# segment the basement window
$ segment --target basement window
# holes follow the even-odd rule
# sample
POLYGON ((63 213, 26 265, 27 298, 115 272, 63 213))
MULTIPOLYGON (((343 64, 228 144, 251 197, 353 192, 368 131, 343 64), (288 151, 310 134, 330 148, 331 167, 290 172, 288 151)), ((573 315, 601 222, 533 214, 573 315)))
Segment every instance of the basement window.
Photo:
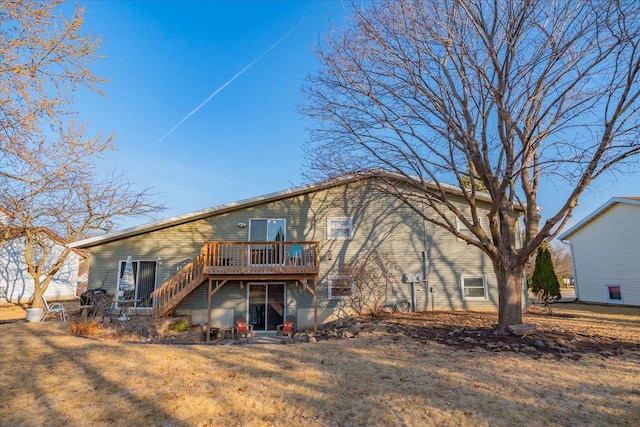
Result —
POLYGON ((353 279, 348 276, 338 276, 328 280, 329 299, 339 299, 348 298, 353 295, 353 279))
POLYGON ((484 275, 478 276, 470 276, 462 275, 461 278, 461 284, 463 299, 466 300, 487 300, 487 287, 486 278, 484 275))
POLYGON ((609 302, 618 303, 622 303, 621 286, 619 285, 607 285, 608 295, 609 302))

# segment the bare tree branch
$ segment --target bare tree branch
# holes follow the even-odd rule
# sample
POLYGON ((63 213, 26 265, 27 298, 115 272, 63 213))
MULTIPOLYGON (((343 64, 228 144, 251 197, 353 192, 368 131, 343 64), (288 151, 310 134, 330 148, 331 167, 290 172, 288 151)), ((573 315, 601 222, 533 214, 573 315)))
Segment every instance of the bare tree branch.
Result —
POLYGON ((309 100, 301 111, 316 120, 307 152, 312 174, 330 177, 359 170, 380 171, 402 178, 388 181, 378 190, 393 195, 419 214, 426 205, 431 211, 424 218, 483 250, 493 262, 499 285, 500 330, 521 320, 521 280, 525 262, 543 242, 553 239, 571 216, 583 191, 599 176, 637 167, 640 150, 640 11, 634 1, 612 0, 599 2, 483 0, 382 0, 365 4, 356 3, 350 26, 334 31, 317 53, 322 68, 308 79, 304 91, 309 100), (562 206, 543 221, 537 207, 540 188, 560 180, 571 187, 562 206), (444 191, 444 182, 458 184, 459 192, 444 191), (455 228, 459 220, 473 235, 462 234, 455 228), (524 242, 517 244, 520 237, 518 222, 524 222, 524 242), (480 227, 484 214, 490 222, 488 228, 480 227), (460 197, 466 202, 463 208, 457 203, 460 197), (488 193, 489 204, 480 192, 488 193))

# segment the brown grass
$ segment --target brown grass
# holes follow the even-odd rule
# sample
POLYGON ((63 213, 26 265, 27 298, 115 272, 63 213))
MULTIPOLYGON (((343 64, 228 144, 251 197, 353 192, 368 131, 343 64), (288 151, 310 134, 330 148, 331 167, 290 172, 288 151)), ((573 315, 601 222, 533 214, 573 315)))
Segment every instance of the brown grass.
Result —
MULTIPOLYGON (((640 415, 640 350, 629 345, 611 358, 589 351, 578 359, 533 357, 521 352, 489 352, 478 346, 455 346, 402 333, 398 319, 390 319, 371 325, 355 339, 321 341, 315 344, 211 346, 197 345, 147 345, 94 340, 71 335, 68 325, 57 320, 34 324, 22 322, 0 324, 0 382, 4 386, 0 403, 0 424, 14 426, 55 425, 269 426, 274 425, 309 426, 540 425, 636 425, 640 415)), ((585 327, 585 337, 612 331, 614 339, 640 343, 640 310, 632 309, 627 314, 575 305, 554 310, 557 316, 528 316, 541 330, 585 327), (596 324, 605 325, 596 332, 596 324)), ((432 329, 439 325, 427 315, 415 317, 412 328, 432 329)), ((459 321, 487 317, 489 323, 495 318, 490 314, 455 315, 459 321)))

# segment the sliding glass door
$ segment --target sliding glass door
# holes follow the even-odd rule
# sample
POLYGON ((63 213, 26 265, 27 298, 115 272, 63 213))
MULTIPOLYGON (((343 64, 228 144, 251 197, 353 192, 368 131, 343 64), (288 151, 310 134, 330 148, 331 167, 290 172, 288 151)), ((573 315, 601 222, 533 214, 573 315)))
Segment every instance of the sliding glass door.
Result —
MULTIPOLYGON (((132 262, 133 272, 133 278, 135 286, 134 299, 139 301, 135 303, 135 307, 151 307, 152 305, 151 293, 155 290, 157 262, 155 261, 142 261, 136 260, 132 262)), ((118 289, 120 289, 120 283, 126 264, 126 260, 121 260, 119 263, 117 282, 118 289)))
POLYGON ((278 324, 282 324, 285 316, 285 283, 254 283, 249 285, 249 302, 248 306, 249 316, 249 321, 254 327, 254 331, 275 331, 278 324))
MULTIPOLYGON (((250 219, 249 232, 249 242, 277 242, 286 240, 286 219, 250 219)), ((282 257, 276 245, 262 244, 251 244, 250 249, 249 258, 252 265, 273 265, 282 263, 282 257)))

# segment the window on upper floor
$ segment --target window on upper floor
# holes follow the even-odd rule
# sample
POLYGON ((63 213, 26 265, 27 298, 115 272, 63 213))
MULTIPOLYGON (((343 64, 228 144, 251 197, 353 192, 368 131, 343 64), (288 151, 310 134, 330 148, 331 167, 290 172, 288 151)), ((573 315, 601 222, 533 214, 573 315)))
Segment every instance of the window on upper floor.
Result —
MULTIPOLYGON (((473 237, 473 234, 464 223, 459 219, 461 218, 456 218, 456 223, 457 231, 467 236, 473 237)), ((465 216, 468 222, 473 223, 473 219, 474 218, 465 216)), ((478 218, 480 226, 481 227, 483 227, 483 222, 481 217, 479 218, 478 218)))
POLYGON ((329 298, 332 299, 337 299, 348 298, 353 295, 353 279, 349 276, 337 276, 332 278, 328 280, 329 298))
POLYGON ((353 223, 351 217, 329 217, 327 220, 327 239, 351 239, 353 234, 353 223))
POLYGON ((487 300, 487 286, 486 277, 483 275, 474 276, 468 275, 461 275, 461 284, 463 299, 468 300, 487 300))

